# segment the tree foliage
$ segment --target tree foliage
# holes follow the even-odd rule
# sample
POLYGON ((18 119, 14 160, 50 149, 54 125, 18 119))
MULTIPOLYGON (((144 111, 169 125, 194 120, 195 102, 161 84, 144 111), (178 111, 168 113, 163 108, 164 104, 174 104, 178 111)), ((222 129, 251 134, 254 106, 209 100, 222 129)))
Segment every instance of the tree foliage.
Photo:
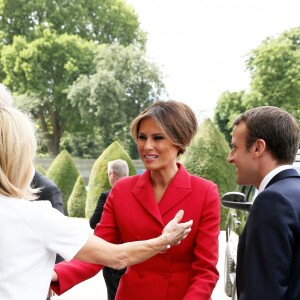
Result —
POLYGON ((227 141, 230 141, 230 136, 234 119, 241 113, 246 110, 257 106, 268 105, 280 107, 288 111, 300 122, 300 27, 296 27, 281 34, 275 37, 268 37, 255 49, 251 51, 246 63, 251 75, 251 83, 249 92, 225 92, 219 98, 215 112, 214 121, 225 136, 227 141))
POLYGON ((96 72, 89 76, 85 75, 80 77, 72 86, 68 94, 68 98, 73 106, 79 108, 81 119, 87 122, 88 127, 100 127, 102 134, 102 138, 105 148, 115 140, 121 140, 127 151, 129 151, 131 157, 137 158, 136 147, 130 136, 129 124, 139 114, 141 110, 148 106, 155 100, 157 100, 163 86, 161 78, 161 74, 156 65, 148 61, 144 51, 137 49, 133 45, 126 47, 118 45, 100 46, 95 57, 95 66, 96 72))
MULTIPOLYGON (((38 121, 38 126, 46 142, 48 151, 51 155, 56 156, 60 150, 60 140, 64 133, 68 133, 68 137, 78 132, 85 133, 87 129, 78 112, 78 108, 71 105, 66 96, 69 86, 81 75, 95 74, 92 70, 94 66, 93 61, 94 48, 102 44, 118 44, 126 46, 134 44, 137 49, 144 49, 146 41, 146 35, 139 27, 138 17, 132 6, 127 4, 124 0, 72 0, 68 1, 16 0, 0 0, 0 81, 4 82, 13 92, 18 104, 21 108, 30 112, 34 119, 38 121)), ((115 123, 119 135, 123 135, 124 127, 115 123)), ((104 83, 104 88, 109 89, 111 82, 109 77, 104 83)), ((86 147, 81 142, 82 148, 86 147)), ((107 101, 106 106, 111 105, 107 101)))
POLYGON ((243 103, 243 98, 245 94, 245 91, 235 92, 231 92, 227 91, 221 94, 218 100, 217 105, 214 112, 214 121, 217 125, 220 131, 223 133, 228 144, 231 144, 231 135, 235 118, 245 110, 245 106, 243 103))
POLYGON ((76 130, 81 123, 76 108, 73 108, 67 98, 66 91, 69 85, 81 74, 86 74, 91 72, 94 51, 95 47, 93 43, 84 40, 76 36, 65 35, 57 35, 46 30, 41 37, 31 42, 27 42, 25 38, 20 36, 15 38, 13 44, 3 47, 1 59, 6 76, 4 83, 9 86, 17 94, 22 96, 16 98, 16 105, 25 110, 29 111, 38 122, 39 127, 47 141, 49 152, 54 156, 58 155, 60 138, 65 130, 72 132, 76 130))
POLYGON ((300 27, 297 27, 284 32, 278 36, 274 37, 270 37, 265 40, 255 49, 251 52, 247 62, 247 66, 251 74, 251 90, 246 100, 246 104, 248 108, 260 105, 270 105, 284 108, 296 117, 300 122, 300 27))
POLYGON ((79 135, 83 132, 87 137, 87 132, 91 135, 101 132, 102 150, 113 141, 119 139, 132 157, 137 157, 136 147, 130 135, 129 124, 138 113, 157 99, 163 86, 160 72, 155 64, 148 60, 143 50, 138 49, 134 46, 106 45, 97 46, 76 36, 54 34, 47 29, 42 37, 28 43, 24 37, 16 37, 12 45, 5 46, 2 50, 1 62, 7 75, 4 83, 11 87, 19 96, 15 98, 17 106, 30 112, 37 121, 44 140, 47 141, 48 150, 54 157, 60 152, 60 141, 64 133, 79 135))
POLYGON ((60 143, 61 149, 66 149, 73 157, 86 159, 97 158, 104 148, 104 144, 103 142, 100 128, 93 128, 87 129, 87 132, 80 132, 80 131, 72 133, 66 132, 63 136, 60 143))
POLYGON ((68 216, 73 217, 84 218, 85 216, 85 211, 86 197, 87 193, 85 187, 85 183, 83 178, 80 174, 77 179, 71 194, 68 200, 67 204, 68 212, 68 216))
POLYGON ((79 175, 79 172, 70 154, 66 150, 62 150, 52 162, 46 174, 46 176, 52 180, 58 187, 61 190, 63 203, 64 212, 67 213, 68 210, 67 203, 74 186, 79 175))
POLYGON ((35 164, 35 169, 39 172, 44 175, 46 174, 46 170, 45 169, 42 165, 38 164, 35 164))
POLYGON ((41 29, 50 28, 52 32, 60 34, 66 33, 79 36, 86 40, 92 40, 99 44, 106 43, 108 44, 117 42, 124 45, 128 45, 132 43, 138 43, 142 45, 145 43, 145 35, 140 29, 137 15, 132 7, 122 0, 70 0, 66 1, 56 0, 49 1, 39 0, 0 0, 0 19, 1 41, 5 44, 12 44, 14 36, 25 36, 31 41, 36 39, 41 29))
MULTIPOLYGON (((233 166, 228 164, 227 159, 230 149, 223 135, 213 123, 210 119, 206 119, 201 125, 196 136, 187 150, 180 160, 187 170, 192 174, 197 175, 214 182, 218 185, 220 197, 226 192, 231 191, 236 186, 235 181, 235 171, 233 166)), ((221 206, 221 229, 224 231, 228 210, 221 206)))
POLYGON ((119 159, 123 159, 128 163, 129 171, 129 175, 136 175, 136 169, 130 157, 123 147, 121 146, 119 142, 115 141, 105 149, 95 162, 92 168, 89 180, 87 197, 86 206, 86 217, 90 218, 96 206, 98 200, 101 193, 111 188, 109 182, 107 174, 107 165, 108 161, 119 159))

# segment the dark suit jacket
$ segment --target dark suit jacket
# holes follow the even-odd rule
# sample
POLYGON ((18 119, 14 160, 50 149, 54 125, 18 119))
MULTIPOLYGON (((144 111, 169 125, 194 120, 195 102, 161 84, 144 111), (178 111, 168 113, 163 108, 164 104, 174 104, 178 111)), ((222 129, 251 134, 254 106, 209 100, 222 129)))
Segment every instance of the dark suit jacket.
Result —
POLYGON ((33 179, 31 183, 31 187, 34 188, 41 188, 41 189, 36 200, 49 200, 51 203, 52 207, 58 210, 62 213, 64 214, 63 204, 62 199, 61 192, 54 182, 36 170, 33 179))
MULTIPOLYGON (((64 214, 63 204, 62 199, 61 193, 59 189, 52 180, 51 180, 36 170, 31 184, 32 189, 33 188, 41 188, 40 192, 38 194, 38 198, 35 200, 49 200, 51 203, 52 207, 64 214)), ((56 263, 63 261, 63 259, 60 255, 56 255, 56 263)))
POLYGON ((96 225, 100 222, 103 211, 103 208, 107 198, 110 191, 111 190, 108 190, 102 193, 101 194, 98 200, 97 205, 93 214, 90 219, 90 227, 93 229, 95 229, 96 225))
POLYGON ((293 169, 289 169, 281 172, 274 177, 267 186, 265 190, 258 195, 254 203, 245 227, 239 241, 237 259, 237 291, 239 300, 281 300, 285 299, 294 300, 300 300, 300 177, 297 171, 293 169))

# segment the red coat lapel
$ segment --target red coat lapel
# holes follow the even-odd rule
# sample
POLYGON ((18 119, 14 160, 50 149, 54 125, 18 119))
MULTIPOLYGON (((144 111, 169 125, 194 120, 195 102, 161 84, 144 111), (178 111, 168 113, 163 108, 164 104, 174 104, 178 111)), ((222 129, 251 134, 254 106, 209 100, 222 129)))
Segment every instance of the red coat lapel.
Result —
POLYGON ((135 198, 145 210, 146 212, 150 214, 156 219, 163 225, 164 224, 159 210, 154 195, 150 179, 150 173, 147 169, 147 171, 141 175, 137 181, 132 189, 132 193, 135 198))
POLYGON ((191 177, 181 164, 178 163, 178 171, 175 176, 172 180, 164 195, 159 204, 159 208, 163 216, 166 213, 171 210, 187 197, 192 191, 191 186, 191 177))
POLYGON ((163 224, 162 216, 167 212, 171 210, 187 197, 192 191, 191 186, 191 178, 187 171, 179 164, 178 165, 179 169, 175 176, 171 182, 159 204, 157 205, 154 195, 150 179, 150 173, 148 170, 143 174, 139 178, 131 191, 136 199, 145 210, 155 218, 162 224, 163 224))

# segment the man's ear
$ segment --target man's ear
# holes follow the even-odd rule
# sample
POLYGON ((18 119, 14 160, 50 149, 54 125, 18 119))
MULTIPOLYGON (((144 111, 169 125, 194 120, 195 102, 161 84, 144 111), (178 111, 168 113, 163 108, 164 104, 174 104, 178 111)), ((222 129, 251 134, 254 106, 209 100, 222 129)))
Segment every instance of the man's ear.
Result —
POLYGON ((259 139, 255 141, 254 146, 254 152, 257 157, 262 155, 266 150, 266 144, 264 140, 263 139, 259 139))

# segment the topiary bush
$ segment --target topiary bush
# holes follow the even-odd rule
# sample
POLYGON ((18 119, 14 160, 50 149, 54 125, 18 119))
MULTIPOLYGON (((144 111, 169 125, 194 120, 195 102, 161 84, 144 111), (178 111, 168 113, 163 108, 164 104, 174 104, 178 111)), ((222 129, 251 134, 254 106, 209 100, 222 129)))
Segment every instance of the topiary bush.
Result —
POLYGON ((67 202, 68 214, 71 217, 85 218, 85 210, 87 191, 86 193, 85 183, 83 178, 80 174, 77 179, 72 192, 67 202))
POLYGON ((107 147, 95 162, 92 168, 89 180, 87 196, 86 207, 86 217, 90 218, 96 206, 99 197, 101 193, 111 188, 108 180, 107 171, 107 163, 112 160, 121 159, 127 161, 129 168, 129 175, 135 175, 137 172, 132 160, 128 154, 124 149, 119 143, 120 142, 115 141, 111 145, 107 147))
POLYGON ((39 172, 44 175, 46 175, 46 171, 42 165, 38 164, 36 164, 35 167, 35 169, 39 172))
MULTIPOLYGON (((197 134, 189 147, 180 160, 181 162, 190 173, 196 175, 203 177, 214 182, 218 185, 220 197, 226 192, 232 191, 235 187, 235 168, 227 162, 227 159, 230 149, 223 135, 210 119, 206 119, 200 126, 197 134)), ((225 223, 228 212, 228 208, 221 207, 221 225, 220 223, 221 230, 225 230, 225 223)))
POLYGON ((70 154, 66 150, 62 150, 56 157, 52 162, 46 174, 46 176, 53 180, 60 190, 62 194, 63 206, 66 216, 67 214, 67 203, 74 186, 77 179, 80 174, 70 154))

